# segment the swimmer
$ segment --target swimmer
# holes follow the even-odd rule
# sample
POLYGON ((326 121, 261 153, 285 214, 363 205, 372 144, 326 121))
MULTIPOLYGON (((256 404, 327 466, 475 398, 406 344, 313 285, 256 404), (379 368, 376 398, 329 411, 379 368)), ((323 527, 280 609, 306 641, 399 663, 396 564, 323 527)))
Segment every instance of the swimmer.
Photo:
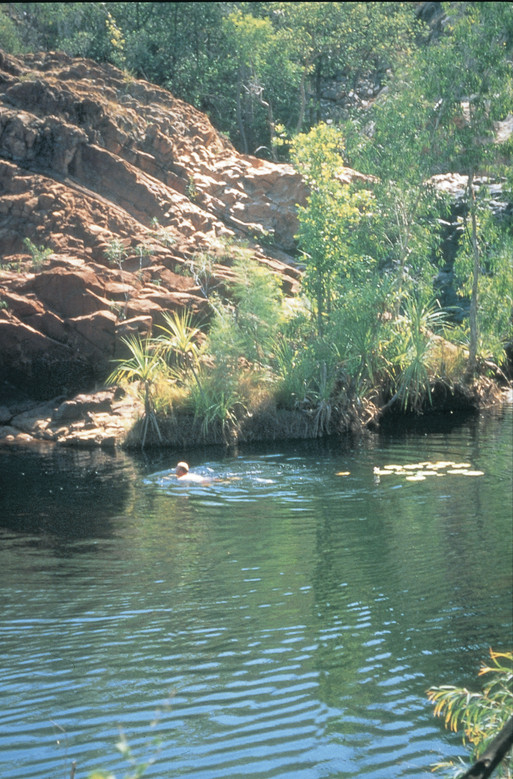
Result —
POLYGON ((188 483, 208 484, 211 480, 196 473, 190 473, 188 464, 185 462, 179 462, 176 467, 175 471, 177 479, 181 482, 188 483))

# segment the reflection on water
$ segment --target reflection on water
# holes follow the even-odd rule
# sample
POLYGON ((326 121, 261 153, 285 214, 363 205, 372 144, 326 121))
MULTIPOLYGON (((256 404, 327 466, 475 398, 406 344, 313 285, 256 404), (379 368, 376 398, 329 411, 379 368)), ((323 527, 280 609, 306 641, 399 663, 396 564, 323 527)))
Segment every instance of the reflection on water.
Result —
POLYGON ((397 430, 358 444, 329 442, 243 447, 235 454, 210 449, 187 453, 193 470, 213 478, 209 485, 183 485, 174 478, 175 455, 162 452, 147 458, 56 450, 28 451, 0 450, 2 489, 0 496, 0 636, 3 658, 0 674, 0 774, 4 779, 68 776, 71 760, 77 760, 80 776, 99 766, 122 776, 128 768, 113 748, 121 725, 139 759, 157 758, 147 776, 208 778, 232 777, 427 777, 438 758, 464 753, 458 739, 447 734, 433 716, 424 691, 433 684, 464 684, 480 688, 477 672, 489 649, 511 645, 511 470, 512 410, 500 413, 433 430, 397 430), (406 466, 427 462, 466 463, 482 476, 471 478, 463 473, 408 482, 406 466), (401 465, 405 470, 377 478, 386 465, 401 465))

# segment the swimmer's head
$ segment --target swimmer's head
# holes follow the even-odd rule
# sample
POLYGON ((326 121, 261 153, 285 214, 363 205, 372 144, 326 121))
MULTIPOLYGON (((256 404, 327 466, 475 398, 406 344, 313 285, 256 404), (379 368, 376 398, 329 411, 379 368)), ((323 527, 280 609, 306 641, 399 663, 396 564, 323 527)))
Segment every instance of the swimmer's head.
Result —
POLYGON ((177 477, 179 478, 185 476, 188 472, 189 471, 189 467, 187 463, 182 461, 177 464, 175 471, 177 477))

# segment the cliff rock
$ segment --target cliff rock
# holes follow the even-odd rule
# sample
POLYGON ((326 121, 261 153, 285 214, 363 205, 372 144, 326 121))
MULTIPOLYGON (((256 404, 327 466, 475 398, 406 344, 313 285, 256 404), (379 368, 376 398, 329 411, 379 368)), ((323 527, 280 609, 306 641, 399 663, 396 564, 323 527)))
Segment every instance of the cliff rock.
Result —
POLYGON ((0 382, 42 400, 87 390, 103 380, 120 349, 121 335, 149 332, 165 312, 185 308, 207 313, 206 301, 195 267, 196 257, 208 255, 212 264, 211 284, 221 285, 231 278, 228 241, 245 238, 256 260, 277 273, 287 294, 297 290, 300 274, 292 259, 296 228, 296 204, 305 201, 305 186, 292 167, 238 154, 202 113, 148 82, 133 80, 117 68, 53 53, 15 57, 0 53, 0 382))

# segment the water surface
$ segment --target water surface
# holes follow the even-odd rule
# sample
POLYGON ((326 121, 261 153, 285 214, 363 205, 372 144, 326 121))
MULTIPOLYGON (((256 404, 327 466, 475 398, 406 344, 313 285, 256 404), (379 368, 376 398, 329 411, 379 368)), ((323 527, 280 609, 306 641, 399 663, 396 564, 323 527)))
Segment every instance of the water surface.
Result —
POLYGON ((156 777, 281 779, 429 777, 434 761, 465 753, 457 737, 449 735, 434 717, 425 691, 434 684, 463 684, 479 690, 478 671, 490 648, 512 647, 512 407, 495 414, 459 421, 446 418, 430 428, 391 432, 368 441, 277 444, 243 447, 235 454, 212 449, 140 457, 52 449, 0 449, 1 483, 0 504, 0 775, 4 779, 68 778, 72 759, 77 761, 77 779, 100 767, 123 777, 130 765, 114 749, 121 727, 138 762, 156 759, 146 775, 156 777), (171 473, 177 460, 186 458, 196 470, 216 478, 209 486, 178 484, 171 473), (448 466, 418 482, 405 478, 439 461, 465 465, 474 477, 448 466), (418 466, 388 475, 379 475, 386 465, 418 466))

